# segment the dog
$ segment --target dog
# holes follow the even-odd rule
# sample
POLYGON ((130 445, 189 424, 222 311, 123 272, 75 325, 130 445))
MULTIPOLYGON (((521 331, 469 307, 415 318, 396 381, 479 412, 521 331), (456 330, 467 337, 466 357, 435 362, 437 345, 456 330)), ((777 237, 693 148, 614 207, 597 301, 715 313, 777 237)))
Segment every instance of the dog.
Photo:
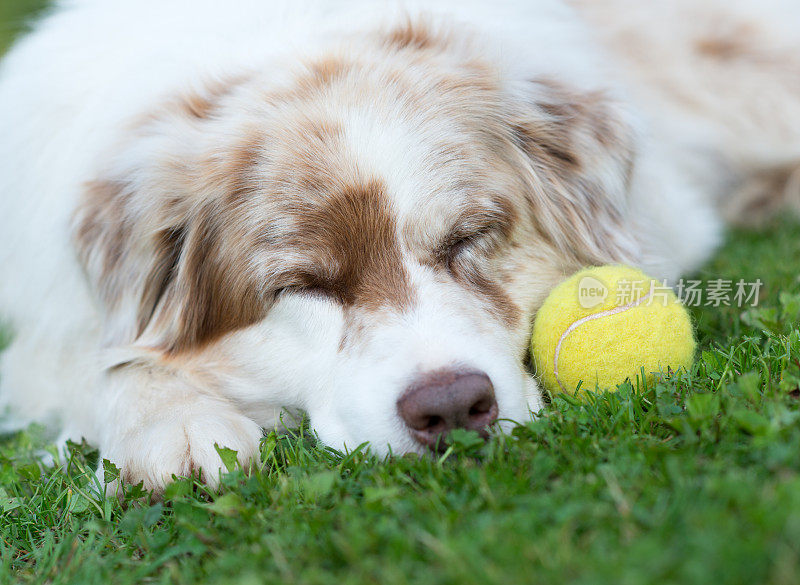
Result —
POLYGON ((0 308, 15 334, 0 363, 2 406, 15 425, 41 420, 60 431, 60 440, 86 438, 122 470, 123 479, 159 492, 173 475, 197 474, 214 486, 223 465, 214 445, 235 449, 243 465, 257 456, 262 430, 303 412, 322 442, 348 450, 367 442, 375 453, 429 453, 453 428, 505 431, 542 411, 544 398, 526 362, 532 317, 554 285, 582 266, 626 262, 666 280, 698 268, 717 246, 726 219, 749 220, 796 203, 800 152, 800 10, 792 2, 657 0, 347 1, 74 0, 58 5, 7 55, 0 70, 0 234, 0 308))

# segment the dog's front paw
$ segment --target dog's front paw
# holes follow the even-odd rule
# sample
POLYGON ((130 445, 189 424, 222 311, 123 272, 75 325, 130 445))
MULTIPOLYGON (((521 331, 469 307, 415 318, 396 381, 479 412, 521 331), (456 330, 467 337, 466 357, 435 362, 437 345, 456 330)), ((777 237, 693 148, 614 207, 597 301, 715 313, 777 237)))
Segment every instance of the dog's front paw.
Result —
POLYGON ((262 430, 258 424, 235 411, 220 405, 211 408, 195 405, 179 413, 148 420, 141 424, 115 435, 114 440, 108 443, 102 454, 120 469, 120 476, 124 482, 132 484, 144 482, 144 487, 157 495, 163 492, 164 487, 172 481, 172 476, 188 476, 199 474, 202 480, 213 488, 218 485, 220 473, 225 471, 225 466, 214 444, 234 450, 240 463, 245 467, 257 457, 262 430))

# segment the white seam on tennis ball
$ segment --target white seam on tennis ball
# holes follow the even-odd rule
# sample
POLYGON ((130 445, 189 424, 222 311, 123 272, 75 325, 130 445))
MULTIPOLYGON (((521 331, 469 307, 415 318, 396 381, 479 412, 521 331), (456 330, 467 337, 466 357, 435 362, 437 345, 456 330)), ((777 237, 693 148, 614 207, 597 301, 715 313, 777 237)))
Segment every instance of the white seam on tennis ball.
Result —
POLYGON ((558 362, 561 346, 568 335, 581 325, 592 320, 617 314, 636 307, 645 301, 652 295, 652 290, 638 299, 627 304, 584 317, 572 323, 564 332, 560 337, 555 350, 554 363, 554 374, 557 382, 564 392, 568 392, 566 388, 558 376, 558 362))

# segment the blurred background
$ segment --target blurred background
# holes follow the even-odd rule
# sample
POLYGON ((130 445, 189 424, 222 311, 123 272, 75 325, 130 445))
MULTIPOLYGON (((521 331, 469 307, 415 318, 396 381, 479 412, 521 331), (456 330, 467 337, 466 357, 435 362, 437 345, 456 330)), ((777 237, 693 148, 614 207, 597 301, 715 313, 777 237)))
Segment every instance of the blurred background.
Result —
POLYGON ((31 22, 49 3, 47 0, 2 0, 0 3, 0 55, 6 50, 17 35, 27 29, 31 22))

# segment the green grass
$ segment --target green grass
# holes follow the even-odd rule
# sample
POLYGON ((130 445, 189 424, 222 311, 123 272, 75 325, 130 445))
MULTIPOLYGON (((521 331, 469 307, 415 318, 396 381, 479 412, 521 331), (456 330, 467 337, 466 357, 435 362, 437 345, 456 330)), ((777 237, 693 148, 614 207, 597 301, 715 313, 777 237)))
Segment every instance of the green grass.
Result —
POLYGON ((323 448, 307 435, 269 435, 262 443, 261 471, 247 478, 239 469, 225 477, 218 495, 185 478, 171 487, 163 504, 142 503, 140 490, 129 487, 123 502, 93 494, 95 453, 89 446, 74 446, 69 459, 52 469, 40 467, 36 453, 47 445, 36 429, 0 441, 0 577, 24 583, 378 583, 382 584, 561 583, 787 584, 800 582, 800 338, 797 328, 800 286, 797 281, 800 253, 800 226, 785 223, 762 233, 735 233, 717 258, 703 271, 703 277, 760 278, 766 283, 761 306, 742 320, 740 309, 695 308, 703 352, 693 371, 636 391, 627 385, 583 403, 557 395, 545 416, 483 446, 466 432, 457 436, 451 452, 437 461, 405 457, 382 461, 361 452, 346 455, 323 448))
POLYGON ((50 3, 46 0, 3 0, 0 4, 0 55, 6 50, 16 36, 20 33, 26 30, 33 17, 50 3))
MULTIPOLYGON (((800 226, 785 223, 761 232, 736 232, 699 277, 764 281, 761 306, 744 311, 731 307, 693 309, 703 350, 694 370, 635 392, 627 385, 583 403, 557 396, 545 416, 483 446, 466 432, 456 436, 452 450, 437 461, 405 457, 382 461, 360 452, 345 455, 320 447, 308 434, 270 435, 263 440, 260 472, 247 477, 238 469, 224 478, 220 493, 208 493, 203 486, 183 478, 168 490, 164 503, 146 504, 138 488, 129 488, 121 501, 96 495, 93 469, 98 454, 89 446, 76 444, 54 469, 41 466, 39 454, 48 447, 43 431, 36 429, 0 439, 0 582, 97 584, 169 583, 254 584, 271 583, 485 584, 554 583, 794 584, 800 582, 800 292, 800 226)), ((0 49, 7 44, 27 10, 40 7, 38 2, 0 3, 0 49)))

